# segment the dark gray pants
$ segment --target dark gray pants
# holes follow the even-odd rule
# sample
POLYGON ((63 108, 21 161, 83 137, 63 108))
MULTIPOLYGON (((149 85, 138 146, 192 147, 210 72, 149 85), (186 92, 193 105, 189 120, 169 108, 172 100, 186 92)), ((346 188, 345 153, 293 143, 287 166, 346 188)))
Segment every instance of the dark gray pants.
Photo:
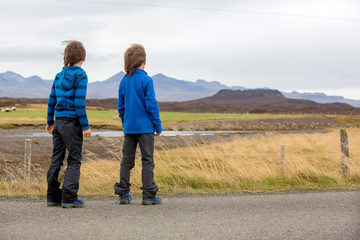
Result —
POLYGON ((53 153, 47 175, 48 188, 47 193, 47 200, 51 202, 58 202, 62 199, 63 203, 71 203, 77 200, 77 194, 79 187, 80 169, 82 157, 82 153, 83 133, 78 119, 70 118, 57 118, 55 121, 54 128, 52 133, 53 137, 53 153), (58 178, 60 169, 63 163, 65 156, 66 149, 68 149, 67 167, 62 188, 60 188, 60 182, 58 178))
POLYGON ((148 134, 125 134, 122 152, 123 154, 123 158, 121 163, 120 176, 120 182, 114 185, 115 194, 121 195, 126 194, 130 192, 130 171, 135 165, 135 156, 137 144, 138 142, 140 147, 142 158, 142 182, 143 186, 140 188, 143 192, 143 198, 154 198, 158 190, 158 186, 155 184, 153 171, 155 166, 153 158, 154 148, 154 133, 148 134))

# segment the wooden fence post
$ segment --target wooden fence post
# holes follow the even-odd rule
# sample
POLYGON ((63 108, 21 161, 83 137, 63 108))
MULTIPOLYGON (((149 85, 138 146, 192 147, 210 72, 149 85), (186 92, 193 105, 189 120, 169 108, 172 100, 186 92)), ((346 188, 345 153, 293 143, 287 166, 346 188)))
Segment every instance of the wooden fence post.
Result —
POLYGON ((346 129, 340 129, 341 150, 341 162, 342 178, 346 180, 350 173, 350 171, 348 163, 349 155, 348 142, 348 138, 347 134, 346 129))
POLYGON ((25 141, 25 145, 24 162, 24 173, 25 179, 26 181, 30 181, 31 171, 31 139, 26 139, 25 141))
POLYGON ((285 162, 284 164, 285 156, 285 146, 286 145, 282 144, 280 146, 280 173, 281 175, 285 175, 285 168, 284 166, 285 162))

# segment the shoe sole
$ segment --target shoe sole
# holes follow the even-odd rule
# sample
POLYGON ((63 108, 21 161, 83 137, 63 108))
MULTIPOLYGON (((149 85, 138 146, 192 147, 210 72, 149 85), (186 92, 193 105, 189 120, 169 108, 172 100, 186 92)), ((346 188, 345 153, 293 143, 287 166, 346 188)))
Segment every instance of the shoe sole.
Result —
POLYGON ((50 207, 60 207, 61 205, 61 203, 49 203, 48 201, 47 206, 50 207))
POLYGON ((142 205, 157 205, 161 204, 161 201, 157 202, 150 200, 143 200, 142 203, 142 205))
POLYGON ((84 206, 84 204, 81 205, 77 204, 73 204, 69 203, 71 204, 61 204, 61 207, 64 208, 83 208, 84 206))

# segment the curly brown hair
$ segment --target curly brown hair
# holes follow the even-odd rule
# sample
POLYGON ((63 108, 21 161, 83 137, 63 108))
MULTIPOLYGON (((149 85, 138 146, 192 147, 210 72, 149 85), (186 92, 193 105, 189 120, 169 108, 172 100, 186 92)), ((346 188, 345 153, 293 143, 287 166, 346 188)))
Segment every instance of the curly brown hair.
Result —
POLYGON ((132 44, 126 51, 124 55, 125 70, 126 74, 131 76, 136 68, 139 68, 142 64, 142 63, 146 61, 146 53, 144 47, 140 44, 132 44))
POLYGON ((85 60, 86 55, 86 51, 82 43, 78 41, 74 40, 69 40, 67 41, 63 41, 64 45, 65 43, 66 45, 64 52, 64 67, 67 67, 72 66, 77 63, 83 60, 85 60))

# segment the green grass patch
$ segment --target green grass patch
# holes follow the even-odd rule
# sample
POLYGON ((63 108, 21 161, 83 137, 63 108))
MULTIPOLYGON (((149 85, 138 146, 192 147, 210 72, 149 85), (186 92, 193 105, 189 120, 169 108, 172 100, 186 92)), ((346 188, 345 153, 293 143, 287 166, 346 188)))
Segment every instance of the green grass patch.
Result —
MULTIPOLYGON (((169 122, 199 121, 210 120, 237 119, 279 118, 288 118, 295 117, 295 115, 267 114, 237 114, 215 113, 194 113, 172 112, 160 112, 160 118, 164 123, 169 122)), ((24 120, 27 123, 32 122, 37 124, 40 122, 46 123, 47 109, 18 109, 17 111, 7 112, 0 112, 0 123, 5 124, 10 124, 14 121, 20 121, 24 120)), ((110 125, 115 124, 120 121, 117 110, 87 110, 87 113, 90 124, 96 124, 101 123, 110 125)), ((302 117, 306 117, 308 115, 301 115, 302 117)), ((300 117, 297 114, 296 117, 300 117)))
POLYGON ((42 118, 46 121, 47 111, 46 109, 18 109, 17 111, 5 112, 0 112, 0 119, 11 118, 9 119, 24 118, 33 119, 38 118, 42 118))
POLYGON ((360 188, 360 176, 353 176, 347 181, 345 181, 321 174, 317 175, 313 173, 303 174, 299 174, 299 176, 280 176, 266 177, 256 181, 254 180, 244 179, 237 182, 232 182, 224 180, 213 179, 209 179, 199 176, 189 176, 173 173, 166 176, 156 176, 156 180, 160 188, 161 194, 192 193, 223 193, 246 192, 273 192, 284 191, 307 190, 345 189, 360 188))
POLYGON ((9 124, 0 124, 0 129, 14 129, 17 127, 15 125, 9 124))
POLYGON ((351 127, 360 127, 360 116, 358 115, 351 116, 349 115, 329 115, 327 117, 341 124, 353 126, 351 127))

